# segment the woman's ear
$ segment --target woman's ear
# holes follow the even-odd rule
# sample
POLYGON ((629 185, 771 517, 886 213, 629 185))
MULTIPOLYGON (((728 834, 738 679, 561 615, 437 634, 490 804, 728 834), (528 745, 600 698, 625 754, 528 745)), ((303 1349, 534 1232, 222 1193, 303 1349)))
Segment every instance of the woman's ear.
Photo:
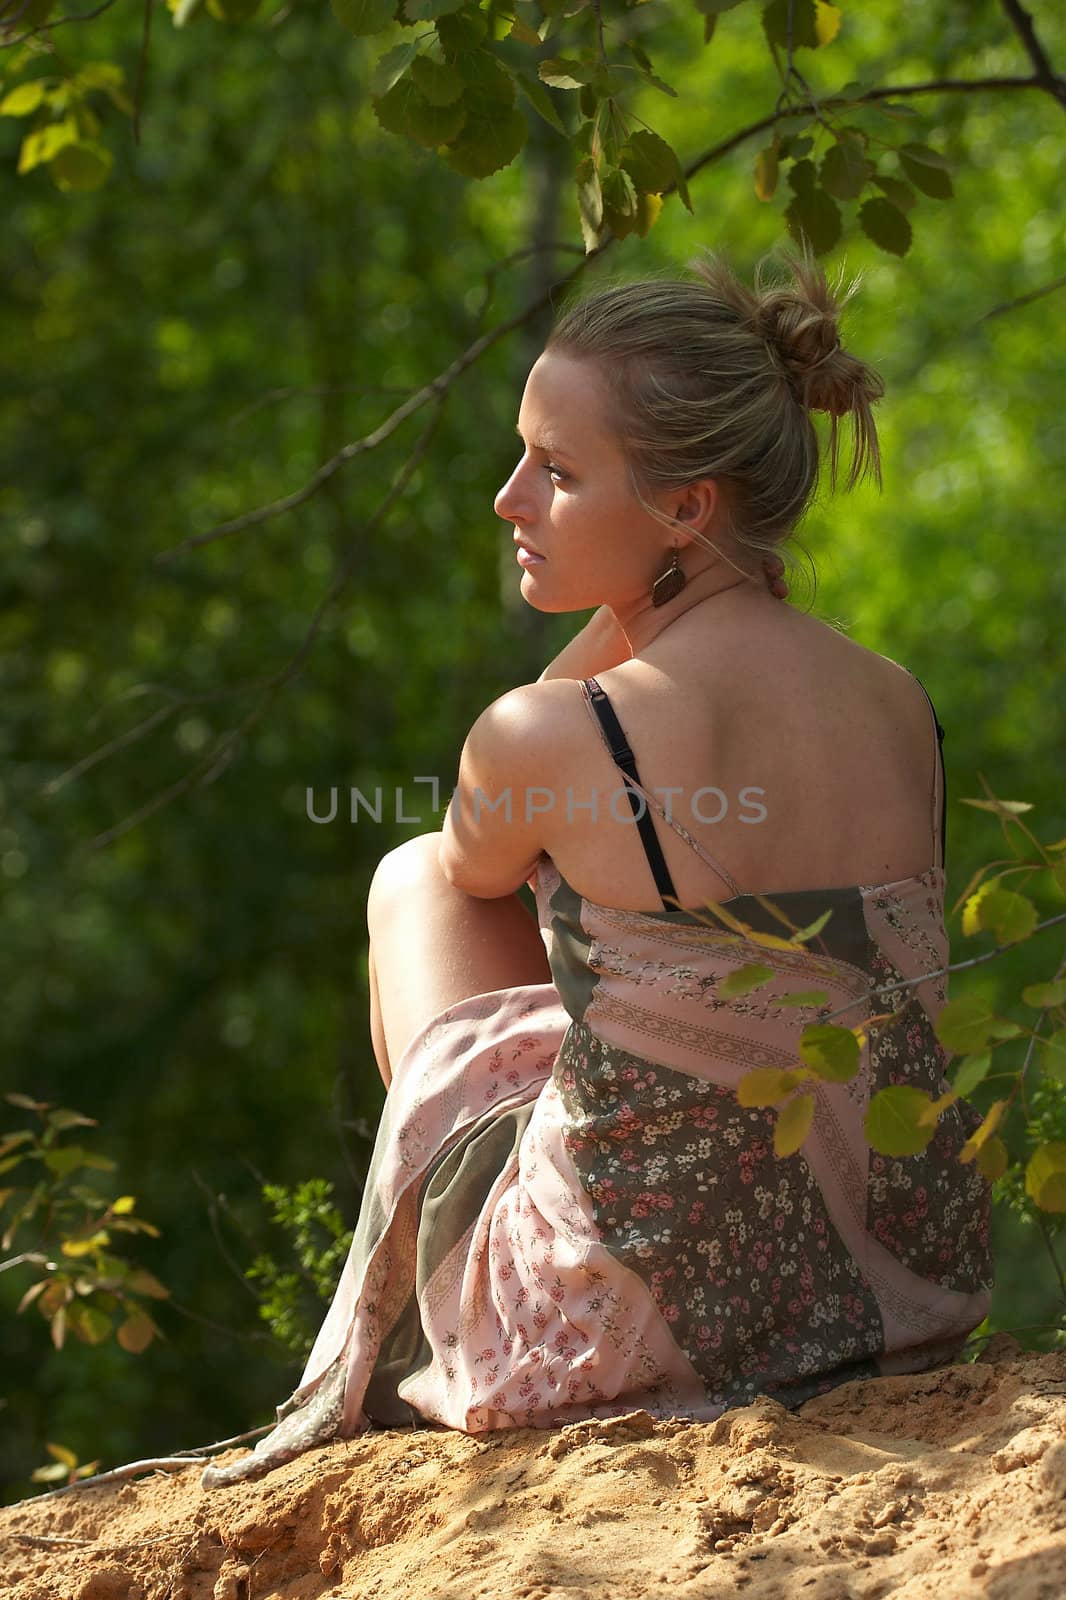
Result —
POLYGON ((672 497, 673 504, 668 508, 673 516, 705 536, 710 535, 719 510, 720 493, 716 480, 708 478, 696 481, 675 492, 672 497))

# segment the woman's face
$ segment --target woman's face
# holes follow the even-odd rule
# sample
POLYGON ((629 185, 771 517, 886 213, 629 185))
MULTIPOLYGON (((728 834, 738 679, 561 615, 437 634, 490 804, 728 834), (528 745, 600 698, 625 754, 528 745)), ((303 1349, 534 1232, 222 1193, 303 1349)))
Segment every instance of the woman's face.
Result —
POLYGON ((602 423, 605 407, 603 380, 592 362, 548 351, 536 360, 525 386, 516 430, 525 444, 524 454, 493 504, 498 515, 513 524, 517 540, 544 559, 525 565, 521 559, 521 594, 532 607, 549 613, 583 610, 605 604, 625 609, 646 599, 653 581, 665 567, 671 531, 648 514, 631 493, 621 448, 602 423))

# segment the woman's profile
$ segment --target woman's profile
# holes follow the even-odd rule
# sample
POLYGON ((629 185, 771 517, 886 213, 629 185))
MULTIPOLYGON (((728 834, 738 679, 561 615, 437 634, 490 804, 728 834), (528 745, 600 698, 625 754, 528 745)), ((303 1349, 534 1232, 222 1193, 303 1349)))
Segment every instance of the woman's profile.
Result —
POLYGON ((957 1154, 981 1118, 963 1101, 948 1107, 924 1153, 897 1159, 873 1154, 862 1131, 870 1096, 892 1083, 942 1093, 946 1058, 933 1027, 945 999, 943 730, 923 685, 907 670, 784 600, 780 561, 818 486, 819 440, 810 413, 828 413, 830 480, 837 484, 840 421, 853 420, 849 488, 881 464, 873 414, 881 379, 840 344, 841 295, 807 256, 785 256, 785 280, 744 285, 720 257, 705 251, 686 278, 611 283, 563 309, 528 377, 516 420, 523 453, 494 505, 513 533, 522 597, 540 612, 594 612, 540 677, 494 700, 469 731, 443 829, 411 839, 382 858, 369 893, 371 1039, 387 1095, 350 1255, 298 1387, 253 1453, 203 1474, 206 1488, 260 1475, 312 1445, 368 1428, 424 1422, 474 1432, 647 1411, 709 1420, 763 1392, 791 1407, 848 1379, 924 1370, 951 1359, 988 1310, 992 1282, 988 1182, 957 1154), (774 1109, 740 1104, 736 1084, 754 1067, 794 1065, 803 1028, 832 1016, 862 1029, 860 1071, 847 1082, 817 1082, 813 1125, 797 1152, 774 1154, 774 1109), (737 940, 731 924, 778 936, 830 911, 809 956, 801 947, 737 940), (726 979, 755 960, 773 973, 756 989, 726 979), (536 922, 517 893, 527 880, 536 893, 536 922))

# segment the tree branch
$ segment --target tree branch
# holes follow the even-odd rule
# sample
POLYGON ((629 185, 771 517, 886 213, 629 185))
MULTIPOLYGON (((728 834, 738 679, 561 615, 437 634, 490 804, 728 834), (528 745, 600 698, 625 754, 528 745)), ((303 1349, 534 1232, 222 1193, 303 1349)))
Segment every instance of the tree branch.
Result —
POLYGON ((238 743, 243 736, 263 715, 279 690, 298 673, 322 625, 324 617, 345 586, 364 548, 366 535, 381 522, 393 504, 402 494, 428 447, 443 410, 443 395, 438 395, 434 410, 415 446, 397 475, 392 486, 350 544, 313 616, 303 640, 285 666, 266 680, 262 694, 240 723, 220 737, 213 748, 179 780, 115 826, 89 840, 80 853, 86 854, 104 846, 159 810, 173 799, 197 785, 210 783, 235 756, 238 743))
POLYGON ((1031 17, 1018 0, 1001 0, 1007 17, 1022 43, 1033 65, 1035 80, 1041 88, 1052 95, 1066 111, 1066 80, 1055 73, 1049 58, 1036 36, 1034 25, 1031 17))
MULTIPOLYGON (((53 21, 44 23, 11 40, 6 40, 0 45, 0 49, 14 48, 39 34, 49 32, 53 29, 68 22, 85 22, 94 19, 112 6, 116 0, 103 0, 103 3, 91 12, 64 16, 53 21)), ((25 9, 25 5, 19 9, 25 9)))
POLYGON ((1066 286, 1066 276, 1062 276, 1042 287, 992 308, 981 316, 973 326, 976 327, 988 320, 1035 301, 1066 286))
MULTIPOLYGON (((617 242, 610 234, 593 250, 584 255, 571 271, 530 302, 514 316, 478 338, 439 375, 410 395, 374 431, 348 444, 321 465, 304 486, 290 494, 205 531, 156 556, 157 562, 169 562, 178 556, 276 517, 306 502, 347 462, 369 451, 387 439, 406 418, 435 396, 442 397, 456 380, 495 343, 529 321, 586 270, 587 266, 617 242)), ((818 103, 800 102, 776 111, 741 129, 696 158, 683 170, 686 180, 785 119, 838 106, 852 106, 933 93, 974 93, 986 90, 1020 90, 1046 87, 1037 77, 989 77, 972 80, 938 79, 926 83, 874 88, 857 97, 833 96, 818 103)), ((674 191, 676 184, 663 189, 664 197, 674 191)))

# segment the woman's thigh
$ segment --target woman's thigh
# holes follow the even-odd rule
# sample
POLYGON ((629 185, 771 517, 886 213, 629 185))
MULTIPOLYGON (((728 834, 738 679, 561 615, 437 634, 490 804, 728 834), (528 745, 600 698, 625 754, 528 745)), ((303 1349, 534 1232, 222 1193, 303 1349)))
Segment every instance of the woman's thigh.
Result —
POLYGON ((551 974, 539 927, 516 894, 493 900, 475 898, 447 882, 438 861, 439 831, 414 837, 382 857, 368 891, 367 914, 382 1022, 390 1062, 394 1068, 408 1043, 436 1014, 470 996, 512 986, 551 982, 551 974))

